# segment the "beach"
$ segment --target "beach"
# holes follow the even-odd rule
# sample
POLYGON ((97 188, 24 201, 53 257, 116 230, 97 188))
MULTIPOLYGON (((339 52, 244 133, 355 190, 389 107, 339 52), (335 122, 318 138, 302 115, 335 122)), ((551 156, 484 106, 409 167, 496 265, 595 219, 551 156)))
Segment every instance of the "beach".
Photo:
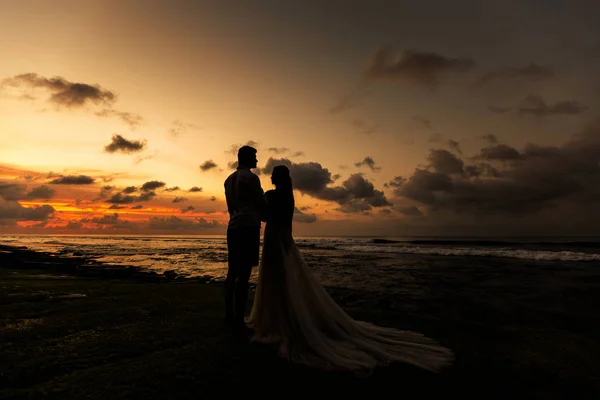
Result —
MULTIPOLYGON (((222 328, 222 283, 216 276, 181 276, 176 272, 159 272, 137 267, 100 265, 82 255, 34 251, 13 246, 2 246, 0 254, 0 398, 198 398, 209 390, 224 395, 230 389, 249 394, 303 393, 351 394, 368 398, 409 398, 452 395, 474 398, 597 398, 600 394, 597 361, 600 357, 600 315, 600 270, 596 261, 576 262, 430 254, 404 254, 401 270, 392 270, 381 252, 352 260, 353 266, 368 261, 380 267, 374 277, 378 285, 358 285, 358 276, 339 268, 322 275, 325 286, 338 303, 355 319, 423 333, 456 352, 455 364, 437 375, 399 364, 377 369, 371 378, 357 378, 347 374, 325 373, 287 364, 267 346, 235 341, 222 328)), ((321 248, 306 257, 327 264, 336 262, 335 254, 321 248)))

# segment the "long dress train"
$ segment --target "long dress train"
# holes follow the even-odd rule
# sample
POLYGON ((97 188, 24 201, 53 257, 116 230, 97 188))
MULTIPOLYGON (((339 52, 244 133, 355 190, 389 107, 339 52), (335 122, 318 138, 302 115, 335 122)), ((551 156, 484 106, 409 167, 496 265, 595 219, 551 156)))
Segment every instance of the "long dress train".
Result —
MULTIPOLYGON (((265 229, 262 257, 252 310, 247 323, 254 331, 253 341, 279 344, 279 355, 291 362, 327 370, 348 371, 371 370, 379 365, 387 365, 393 362, 407 363, 436 373, 453 362, 454 356, 452 351, 440 345, 433 340, 419 333, 378 326, 366 322, 354 320, 341 309, 318 281, 307 265, 292 236, 291 225, 268 222, 265 229)), ((270 202, 277 201, 272 193, 270 202)))

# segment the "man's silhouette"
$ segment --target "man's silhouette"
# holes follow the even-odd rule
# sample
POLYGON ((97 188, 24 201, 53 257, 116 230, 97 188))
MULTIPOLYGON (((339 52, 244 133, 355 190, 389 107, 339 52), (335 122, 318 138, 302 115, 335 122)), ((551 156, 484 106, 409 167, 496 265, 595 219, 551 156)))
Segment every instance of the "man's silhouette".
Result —
POLYGON ((263 192, 259 178, 249 169, 257 167, 256 149, 249 146, 243 146, 238 151, 238 168, 226 180, 224 184, 227 204, 230 217, 227 232, 228 260, 228 271, 225 284, 226 321, 236 332, 246 332, 246 326, 244 320, 246 306, 248 295, 248 282, 253 267, 258 265, 259 261, 261 221, 265 220, 264 216, 266 205, 263 192))

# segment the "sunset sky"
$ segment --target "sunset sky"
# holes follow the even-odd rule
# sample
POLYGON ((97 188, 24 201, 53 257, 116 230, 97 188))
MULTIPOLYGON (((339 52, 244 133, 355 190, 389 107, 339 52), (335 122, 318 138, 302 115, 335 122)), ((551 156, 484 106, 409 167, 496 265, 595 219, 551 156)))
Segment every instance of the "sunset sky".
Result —
POLYGON ((448 1, 185 1, 125 0, 47 1, 2 0, 0 15, 0 233, 222 234, 228 221, 223 188, 239 146, 250 143, 258 149, 259 173, 264 191, 273 188, 268 175, 275 164, 291 166, 297 205, 295 228, 296 235, 600 235, 600 4, 594 0, 448 1))

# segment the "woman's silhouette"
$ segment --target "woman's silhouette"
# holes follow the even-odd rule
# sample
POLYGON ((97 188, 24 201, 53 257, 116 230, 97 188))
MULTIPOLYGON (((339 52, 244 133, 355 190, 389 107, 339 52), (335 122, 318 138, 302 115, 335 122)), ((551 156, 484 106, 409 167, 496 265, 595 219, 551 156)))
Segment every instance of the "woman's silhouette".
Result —
POLYGON ((438 371, 453 361, 452 351, 439 345, 433 340, 418 333, 377 326, 365 322, 352 320, 334 301, 313 275, 304 260, 292 236, 292 220, 295 207, 292 184, 288 167, 281 165, 274 168, 271 179, 276 188, 265 193, 268 206, 267 222, 265 227, 263 251, 253 307, 247 322, 254 330, 253 341, 278 344, 280 355, 289 361, 328 370, 338 370, 357 371, 366 369, 371 370, 378 365, 386 365, 394 361, 408 363, 427 370, 438 371))

